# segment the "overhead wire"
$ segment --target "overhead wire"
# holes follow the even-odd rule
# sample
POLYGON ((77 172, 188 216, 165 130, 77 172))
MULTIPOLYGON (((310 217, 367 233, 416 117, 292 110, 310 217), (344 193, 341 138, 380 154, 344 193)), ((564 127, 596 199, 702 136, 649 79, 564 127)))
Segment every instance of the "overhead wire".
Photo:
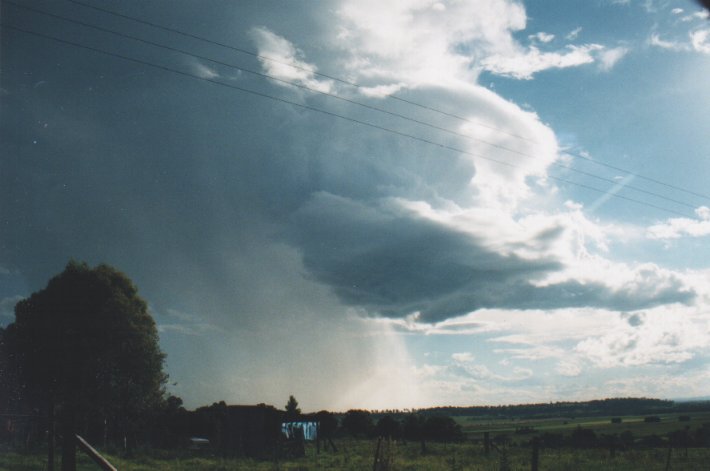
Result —
MULTIPOLYGON (((107 14, 158 29, 228 49, 263 60, 283 65, 350 86, 360 89, 366 89, 367 87, 352 81, 341 78, 334 75, 324 73, 296 64, 260 54, 250 50, 207 38, 129 15, 121 13, 78 0, 64 0, 64 1, 107 14)), ((710 201, 710 195, 705 194, 691 190, 611 164, 585 156, 579 153, 565 151, 566 154, 574 158, 579 159, 620 172, 632 175, 637 178, 710 201)), ((387 94, 386 98, 398 101, 462 121, 499 132, 515 138, 535 143, 535 139, 517 134, 476 120, 471 119, 434 107, 403 98, 395 94, 387 94)))
MULTIPOLYGON (((368 109, 392 116, 437 130, 461 137, 531 159, 538 159, 535 155, 494 143, 417 119, 332 93, 314 88, 294 81, 284 79, 265 73, 252 70, 242 66, 226 62, 171 46, 152 41, 118 31, 24 5, 19 4, 11 0, 5 0, 6 3, 22 9, 92 29, 163 49, 245 72, 253 75, 282 83, 368 109)), ((625 184, 624 189, 631 190, 651 196, 673 203, 690 208, 695 210, 695 205, 629 184, 625 184)), ((550 165, 611 184, 618 184, 615 180, 553 161, 550 165)))
MULTIPOLYGON (((190 73, 177 69, 136 58, 60 38, 43 33, 26 29, 0 21, 0 26, 27 34, 43 38, 67 45, 80 48, 154 68, 214 84, 293 106, 351 122, 424 143, 465 155, 513 168, 521 167, 515 164, 461 149, 383 126, 336 113, 261 92, 190 73)), ((687 218, 694 217, 678 211, 614 193, 587 185, 553 176, 548 174, 547 178, 584 188, 638 204, 687 218)))
MULTIPOLYGON (((342 84, 361 89, 367 88, 361 84, 331 75, 320 72, 301 66, 275 58, 267 56, 239 47, 202 37, 197 35, 117 12, 76 0, 65 0, 65 1, 118 17, 134 21, 141 24, 215 45, 271 62, 287 66, 299 70, 311 73, 317 76, 332 80, 342 84)), ((519 139, 531 141, 532 139, 473 120, 442 110, 412 101, 398 96, 394 94, 389 94, 385 97, 417 107, 438 113, 455 119, 473 124, 503 133, 519 139)))

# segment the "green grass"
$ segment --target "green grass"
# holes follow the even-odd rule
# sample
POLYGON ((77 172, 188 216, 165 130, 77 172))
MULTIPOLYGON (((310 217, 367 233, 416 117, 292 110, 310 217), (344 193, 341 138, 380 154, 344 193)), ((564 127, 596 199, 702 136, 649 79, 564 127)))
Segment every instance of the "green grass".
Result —
MULTIPOLYGON (((106 458, 122 471, 287 471, 334 470, 350 471, 371 470, 376 442, 372 440, 338 440, 339 451, 316 454, 314 446, 308 445, 306 458, 276 462, 191 456, 185 453, 151 452, 129 459, 107 454, 106 458)), ((427 444, 427 455, 421 456, 419 443, 400 443, 392 445, 393 471, 498 471, 500 458, 496 451, 485 457, 479 444, 469 442, 460 444, 427 444)), ((665 469, 667 449, 639 450, 619 453, 612 459, 607 450, 562 450, 540 450, 540 469, 547 471, 590 471, 595 470, 632 471, 649 471, 665 469)), ((42 454, 27 454, 7 452, 0 454, 0 470, 15 471, 35 471, 45 469, 45 460, 42 454)), ((682 451, 674 451, 671 460, 671 470, 706 470, 710 461, 710 449, 689 449, 687 459, 682 451)), ((530 449, 525 447, 512 447, 507 451, 512 471, 530 470, 530 449)), ((79 455, 78 471, 91 471, 99 469, 83 455, 79 455)))
POLYGON ((591 429, 598 434, 614 434, 629 431, 638 437, 654 434, 663 436, 672 431, 684 429, 687 425, 692 432, 704 423, 710 423, 710 411, 700 413, 674 414, 660 414, 661 422, 655 423, 644 423, 644 416, 622 416, 623 421, 619 424, 611 424, 611 417, 534 419, 519 420, 513 419, 487 419, 466 416, 456 417, 467 437, 474 438, 487 431, 494 435, 499 433, 514 434, 517 427, 533 427, 538 433, 549 432, 568 434, 578 426, 591 429), (686 415, 692 418, 689 422, 682 422, 678 420, 679 415, 686 415))

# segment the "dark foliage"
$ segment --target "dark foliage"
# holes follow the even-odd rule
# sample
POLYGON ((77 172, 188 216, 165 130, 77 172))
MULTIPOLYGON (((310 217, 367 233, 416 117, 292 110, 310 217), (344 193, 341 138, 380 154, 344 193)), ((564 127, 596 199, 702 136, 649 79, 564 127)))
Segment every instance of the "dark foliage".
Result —
POLYGON ((424 438, 431 441, 452 442, 461 441, 463 438, 463 434, 460 426, 455 421, 453 418, 445 416, 430 416, 432 417, 427 417, 424 423, 424 438))
POLYGON ((387 438, 391 438, 395 439, 400 438, 401 434, 401 427, 399 422, 390 415, 385 415, 379 419, 375 428, 375 432, 377 436, 387 438))
POLYGON ((372 418, 370 412, 363 410, 348 410, 344 417, 341 425, 345 432, 353 436, 360 437, 367 437, 372 435, 374 428, 372 418))
POLYGON ((61 421, 65 436, 73 436, 74 430, 83 433, 92 442, 102 441, 104 437, 127 437, 132 443, 151 412, 159 408, 163 400, 166 376, 163 372, 164 354, 159 350, 157 329, 144 301, 139 297, 135 286, 124 274, 106 265, 90 268, 84 263, 70 262, 62 273, 51 279, 46 287, 18 303, 15 308, 15 322, 9 325, 3 336, 8 359, 23 392, 23 398, 45 414, 54 406, 61 421))
POLYGON ((190 436, 190 419, 191 413, 186 410, 183 406, 182 399, 171 395, 166 400, 162 406, 151 414, 151 426, 149 430, 151 444, 156 447, 168 449, 183 448, 187 447, 190 436))
POLYGON ((423 440, 425 437, 425 422, 426 420, 424 416, 416 414, 408 414, 404 419, 402 425, 402 430, 404 438, 414 441, 423 440))
POLYGON ((209 439, 213 451, 224 456, 246 456, 258 458, 271 457, 282 439, 281 424, 285 418, 285 413, 265 404, 261 404, 254 406, 229 406, 222 401, 209 406, 200 408, 189 414, 189 436, 209 439))
POLYGON ((335 415, 328 411, 322 410, 313 415, 313 419, 319 423, 319 432, 321 437, 326 438, 332 438, 335 434, 337 430, 338 426, 338 421, 335 415))
POLYGON ((293 395, 290 395, 287 404, 285 405, 286 417, 288 421, 297 420, 301 413, 301 409, 298 406, 298 402, 293 395))

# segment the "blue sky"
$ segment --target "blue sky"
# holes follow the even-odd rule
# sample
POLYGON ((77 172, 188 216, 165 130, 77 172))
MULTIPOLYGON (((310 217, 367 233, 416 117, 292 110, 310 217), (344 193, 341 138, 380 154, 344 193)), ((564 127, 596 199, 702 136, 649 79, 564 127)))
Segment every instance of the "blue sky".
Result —
POLYGON ((118 6, 96 0, 86 4, 120 13, 122 17, 72 2, 3 2, 0 156, 0 323, 12 323, 14 302, 40 288, 72 258, 117 266, 135 281, 158 323, 172 390, 193 407, 215 401, 283 404, 292 393, 306 410, 515 403, 625 396, 682 397, 706 395, 710 382, 710 295, 707 239, 710 234, 707 122, 710 118, 710 22, 706 11, 691 1, 448 1, 210 2, 123 2, 118 6), (126 15, 194 35, 190 37, 130 20, 126 15), (252 52, 246 55, 215 42, 252 52))

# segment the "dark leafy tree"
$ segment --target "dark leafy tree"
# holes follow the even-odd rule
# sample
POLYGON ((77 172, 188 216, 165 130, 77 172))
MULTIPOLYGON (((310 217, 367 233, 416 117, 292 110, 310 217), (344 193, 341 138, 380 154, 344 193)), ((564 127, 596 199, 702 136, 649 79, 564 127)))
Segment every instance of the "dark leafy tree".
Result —
POLYGON ((402 430, 404 438, 413 441, 419 441, 421 446, 421 453, 426 454, 426 446, 425 425, 426 419, 421 415, 412 413, 406 416, 402 424, 402 430))
POLYGON ((463 438, 463 434, 461 428, 453 418, 445 416, 429 416, 424 423, 424 437, 429 440, 434 441, 439 441, 448 442, 459 441, 463 438))
POLYGON ((301 410, 298 406, 298 402, 293 395, 290 395, 287 403, 285 407, 287 418, 287 420, 294 420, 298 418, 301 414, 301 410))
POLYGON ((350 435, 359 437, 371 435, 373 430, 373 424, 371 416, 369 412, 364 410, 357 410, 353 409, 346 412, 346 413, 342 421, 342 428, 350 435))
POLYGON ((322 410, 315 414, 315 418, 319 423, 319 432, 323 438, 332 438, 337 430, 338 425, 338 421, 335 415, 328 411, 322 410))
POLYGON ((152 445, 161 448, 174 448, 187 446, 190 436, 189 432, 190 420, 190 413, 184 408, 182 399, 170 394, 160 408, 152 411, 152 425, 150 428, 150 437, 152 445))
POLYGON ((136 288, 126 275, 104 264, 91 269, 87 264, 71 261, 63 272, 51 279, 46 287, 18 303, 15 308, 15 322, 7 327, 5 338, 10 360, 17 367, 20 379, 30 399, 50 409, 56 408, 60 419, 63 437, 62 469, 75 469, 75 445, 72 439, 77 431, 103 429, 104 434, 132 438, 145 413, 163 402, 166 376, 163 372, 164 354, 160 351, 156 326, 136 288))
POLYGON ((11 412, 25 412, 25 405, 22 401, 21 388, 18 378, 18 372, 16 367, 11 363, 9 353, 6 347, 6 341, 5 330, 0 327, 0 410, 11 412))
POLYGON ((385 415, 379 419, 375 428, 375 432, 378 436, 382 437, 391 438, 399 438, 401 434, 401 427, 399 422, 390 415, 385 415))

